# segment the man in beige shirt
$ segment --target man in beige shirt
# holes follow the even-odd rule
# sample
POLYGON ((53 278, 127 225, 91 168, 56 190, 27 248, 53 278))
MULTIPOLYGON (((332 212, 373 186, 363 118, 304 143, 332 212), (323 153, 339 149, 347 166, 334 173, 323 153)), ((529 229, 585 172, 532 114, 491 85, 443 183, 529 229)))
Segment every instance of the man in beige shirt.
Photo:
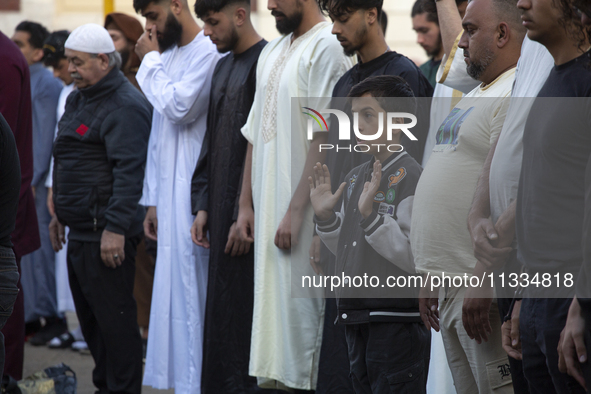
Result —
MULTIPOLYGON (((496 141, 504 123, 514 78, 515 67, 520 55, 521 46, 525 33, 515 1, 491 0, 473 0, 468 6, 463 22, 464 33, 456 46, 463 49, 468 75, 482 83, 463 98, 450 113, 439 129, 436 145, 417 187, 411 229, 411 243, 417 271, 425 275, 458 277, 471 276, 476 265, 470 236, 466 223, 478 180, 491 145, 496 141)), ((507 358, 501 346, 500 325, 498 318, 489 320, 497 323, 487 341, 478 343, 470 339, 462 323, 462 309, 463 299, 469 288, 448 286, 441 288, 442 301, 437 312, 439 291, 422 291, 421 314, 426 325, 442 331, 447 357, 458 394, 471 393, 513 392, 507 358)), ((458 48, 454 48, 448 59, 450 68, 458 48)), ((495 302, 490 311, 491 316, 499 316, 495 302)))

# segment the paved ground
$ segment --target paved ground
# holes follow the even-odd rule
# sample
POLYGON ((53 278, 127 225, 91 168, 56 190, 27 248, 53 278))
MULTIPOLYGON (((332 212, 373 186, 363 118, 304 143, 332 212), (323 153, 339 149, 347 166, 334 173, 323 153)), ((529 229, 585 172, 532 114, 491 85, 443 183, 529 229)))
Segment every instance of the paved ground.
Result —
MULTIPOLYGON (((50 349, 46 347, 34 347, 26 343, 25 348, 24 376, 28 376, 33 373, 44 369, 51 366, 63 363, 69 366, 77 374, 78 389, 77 394, 93 394, 95 389, 92 383, 92 371, 94 364, 92 357, 89 355, 83 355, 69 349, 50 349)), ((174 394, 174 390, 156 390, 152 388, 144 386, 142 392, 145 394, 174 394)), ((78 324, 74 315, 68 314, 68 320, 70 328, 75 328, 78 324)))

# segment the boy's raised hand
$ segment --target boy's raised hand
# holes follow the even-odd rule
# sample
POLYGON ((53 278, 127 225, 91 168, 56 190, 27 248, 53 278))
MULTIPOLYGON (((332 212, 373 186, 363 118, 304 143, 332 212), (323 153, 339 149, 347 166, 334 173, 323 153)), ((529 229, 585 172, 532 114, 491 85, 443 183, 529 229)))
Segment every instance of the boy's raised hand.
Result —
POLYGON ((360 212, 365 219, 371 215, 373 208, 374 197, 378 190, 380 185, 382 173, 382 166, 379 160, 375 160, 373 167, 373 170, 371 182, 365 182, 363 191, 359 199, 358 207, 360 212))
POLYGON ((338 201, 346 185, 345 181, 342 183, 337 191, 333 194, 332 192, 330 174, 327 166, 318 162, 314 167, 314 177, 308 177, 310 189, 310 199, 316 216, 321 220, 329 220, 334 211, 334 207, 338 201))

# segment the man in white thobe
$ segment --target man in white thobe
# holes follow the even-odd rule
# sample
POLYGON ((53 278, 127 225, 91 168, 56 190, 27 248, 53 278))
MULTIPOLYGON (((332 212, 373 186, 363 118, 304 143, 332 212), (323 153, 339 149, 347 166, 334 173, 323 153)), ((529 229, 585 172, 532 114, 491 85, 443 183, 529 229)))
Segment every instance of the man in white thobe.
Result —
MULTIPOLYGON (((259 387, 314 390, 316 385, 323 324, 324 302, 322 289, 297 289, 305 298, 292 298, 292 281, 300 284, 302 275, 314 276, 309 261, 309 250, 313 235, 312 211, 309 207, 309 187, 306 181, 315 163, 323 160, 319 153, 319 144, 327 140, 325 135, 308 142, 306 130, 307 120, 300 110, 292 112, 292 98, 299 98, 298 108, 305 105, 305 98, 330 98, 336 81, 353 65, 351 59, 345 56, 339 43, 331 33, 332 26, 325 21, 315 0, 268 1, 268 7, 276 18, 277 29, 283 35, 266 46, 259 59, 257 71, 257 88, 253 106, 242 132, 250 144, 246 163, 252 158, 252 166, 245 166, 245 181, 251 178, 246 169, 252 170, 252 204, 255 216, 255 286, 253 324, 249 373, 258 378, 259 387)), ((251 198, 242 192, 238 224, 242 223, 244 199, 251 198)))
POLYGON ((135 46, 142 63, 136 77, 140 87, 154 108, 152 128, 149 145, 142 204, 148 207, 144 228, 146 236, 158 242, 157 258, 153 292, 154 296, 150 316, 150 331, 144 377, 144 384, 160 389, 175 388, 177 393, 200 393, 203 329, 208 267, 208 251, 193 244, 189 231, 194 219, 191 208, 191 180, 200 152, 206 128, 207 113, 212 74, 220 56, 214 44, 203 33, 192 16, 186 0, 134 0, 134 8, 146 18, 146 31, 135 46))

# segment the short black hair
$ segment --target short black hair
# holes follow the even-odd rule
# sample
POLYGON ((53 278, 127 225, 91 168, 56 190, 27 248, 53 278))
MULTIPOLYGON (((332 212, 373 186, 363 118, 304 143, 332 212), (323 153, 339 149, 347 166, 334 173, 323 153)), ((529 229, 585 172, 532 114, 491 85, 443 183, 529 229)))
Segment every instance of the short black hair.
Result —
POLYGON ((198 17, 202 18, 209 13, 215 13, 219 12, 226 7, 230 5, 235 4, 242 3, 250 7, 250 0, 196 0, 194 7, 195 12, 198 17))
POLYGON ((383 5, 383 0, 318 0, 318 3, 322 11, 329 13, 337 17, 359 10, 368 10, 372 8, 376 8, 379 16, 381 16, 383 5))
POLYGON ((412 113, 416 112, 417 105, 415 96, 409 84, 402 78, 398 76, 388 75, 381 75, 368 78, 352 87, 348 96, 350 98, 357 98, 369 93, 372 97, 376 99, 382 108, 389 112, 407 112, 412 113), (390 100, 393 98, 407 98, 404 100, 390 100))
POLYGON ((43 48, 44 52, 44 56, 43 61, 46 66, 56 67, 61 59, 65 59, 65 43, 68 38, 70 33, 66 30, 62 30, 51 33, 45 40, 43 48))
POLYGON ((38 23, 29 21, 24 21, 19 23, 15 30, 20 31, 26 32, 30 34, 29 43, 31 46, 37 49, 43 49, 44 42, 49 35, 49 31, 45 27, 38 23))
MULTIPOLYGON (((149 6, 149 5, 153 3, 156 4, 161 4, 166 3, 170 4, 172 0, 133 0, 133 6, 137 14, 138 13, 139 13, 149 6)), ((181 3, 182 1, 184 7, 188 7, 188 1, 186 0, 181 0, 181 3)))
POLYGON ((133 0, 133 6, 137 14, 138 13, 139 13, 150 5, 150 4, 155 3, 157 4, 162 2, 165 0, 133 0))

